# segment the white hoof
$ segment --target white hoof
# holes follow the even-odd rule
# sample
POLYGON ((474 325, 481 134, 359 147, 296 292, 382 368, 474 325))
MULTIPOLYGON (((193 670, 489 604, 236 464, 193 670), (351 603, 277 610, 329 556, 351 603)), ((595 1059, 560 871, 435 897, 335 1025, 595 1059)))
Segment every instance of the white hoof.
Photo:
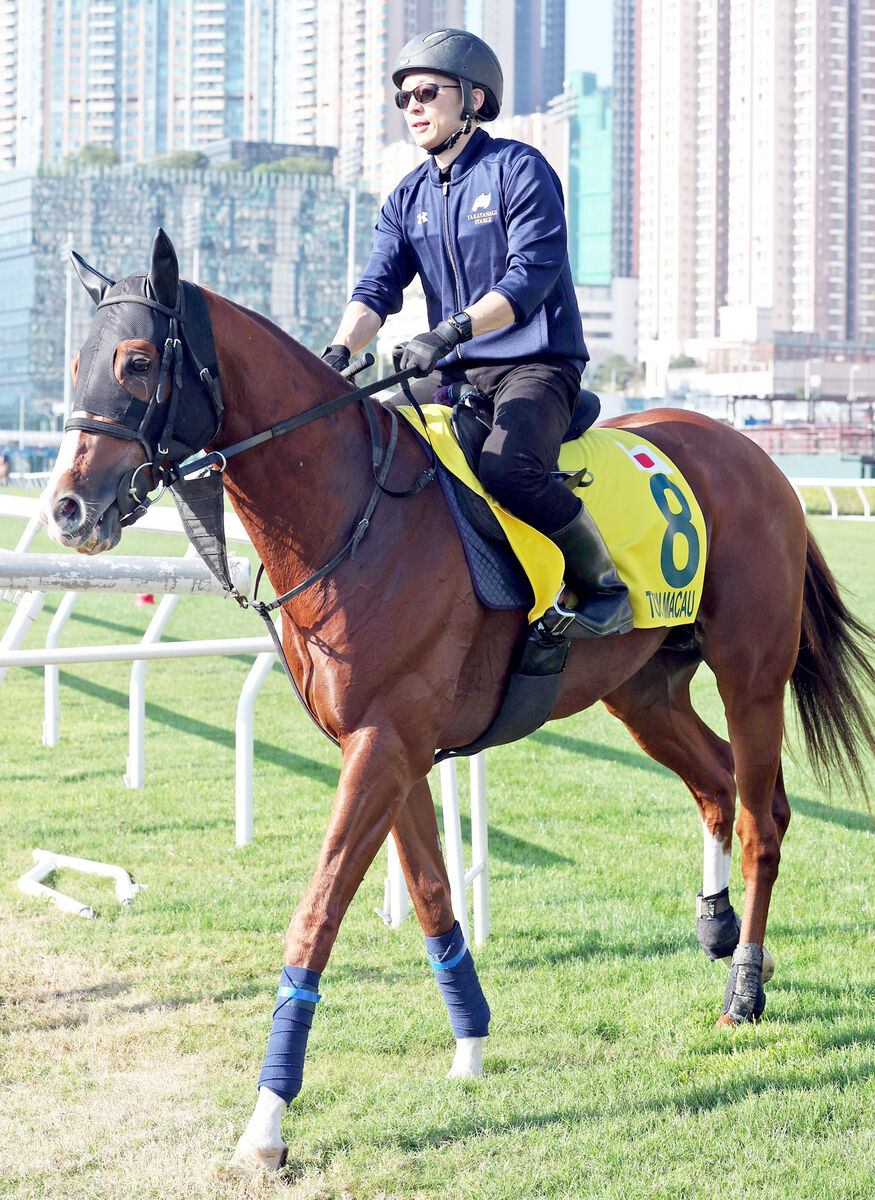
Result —
POLYGON ((482 1073, 482 1062, 483 1038, 464 1038, 457 1040, 455 1057, 447 1078, 469 1079, 479 1077, 482 1073))
POLYGON ((288 1147, 284 1142, 280 1148, 272 1149, 254 1146, 246 1141, 245 1134, 239 1141, 231 1160, 230 1166, 235 1169, 244 1171, 248 1173, 277 1173, 286 1163, 288 1147))
POLYGON ((254 1112, 243 1134, 239 1140, 230 1164, 233 1168, 250 1172, 278 1172, 286 1162, 288 1148, 281 1135, 281 1120, 287 1106, 283 1099, 265 1087, 260 1087, 258 1093, 258 1098, 254 1112))

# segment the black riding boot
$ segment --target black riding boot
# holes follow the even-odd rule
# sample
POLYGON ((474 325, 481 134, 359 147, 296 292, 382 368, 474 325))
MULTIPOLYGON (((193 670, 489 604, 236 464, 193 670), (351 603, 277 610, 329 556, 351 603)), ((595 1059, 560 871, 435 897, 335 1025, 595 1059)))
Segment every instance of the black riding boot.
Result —
POLYGON ((633 616, 626 585, 621 580, 603 539, 591 516, 582 504, 580 510, 573 520, 550 536, 565 558, 565 583, 577 596, 582 612, 564 608, 557 603, 543 615, 539 624, 549 633, 555 636, 578 638, 596 637, 629 632, 633 626, 633 616))

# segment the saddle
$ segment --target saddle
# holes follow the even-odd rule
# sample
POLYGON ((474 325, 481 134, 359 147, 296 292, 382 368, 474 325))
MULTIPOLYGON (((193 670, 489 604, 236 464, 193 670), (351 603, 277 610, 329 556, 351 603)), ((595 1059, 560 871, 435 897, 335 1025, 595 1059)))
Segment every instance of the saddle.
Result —
MULTIPOLYGON (((458 529, 477 595, 489 608, 528 608, 529 624, 517 646, 501 707, 491 726, 468 746, 441 750, 436 761, 466 755, 525 736, 548 719, 558 698, 569 642, 542 628, 541 618, 561 584, 562 555, 551 540, 488 500, 477 475, 480 454, 491 425, 492 412, 488 401, 467 384, 437 391, 434 404, 399 406, 399 411, 438 459, 437 476, 458 529), (503 559, 513 558, 525 574, 530 593, 525 598, 488 600, 482 590, 480 559, 497 574, 504 574, 503 559)), ((597 397, 585 392, 560 456, 557 477, 572 488, 591 487, 588 504, 628 585, 637 628, 678 626, 678 634, 687 637, 698 608, 704 573, 706 529, 695 495, 672 462, 636 432, 615 428, 589 430, 600 408, 597 397)))
MULTIPOLYGON (((492 428, 493 412, 491 403, 479 389, 468 383, 455 383, 436 392, 435 402, 451 405, 450 425, 472 473, 479 478, 479 461, 484 444, 492 428)), ((449 476, 460 507, 465 516, 480 534, 491 541, 502 543, 506 541, 505 534, 488 504, 455 476, 449 476)), ((597 394, 582 389, 563 443, 574 441, 595 423, 600 413, 600 401, 597 394)), ((585 487, 592 481, 586 470, 573 472, 562 471, 557 467, 550 473, 571 488, 585 487)))

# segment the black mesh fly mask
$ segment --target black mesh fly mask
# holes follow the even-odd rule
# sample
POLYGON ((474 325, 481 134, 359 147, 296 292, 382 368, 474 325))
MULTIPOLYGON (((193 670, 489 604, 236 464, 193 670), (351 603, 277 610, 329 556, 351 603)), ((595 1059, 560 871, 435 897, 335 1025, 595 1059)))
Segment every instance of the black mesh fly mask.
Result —
POLYGON ((200 288, 184 281, 178 282, 174 307, 156 300, 148 273, 140 271, 100 291, 94 321, 80 353, 74 409, 64 428, 138 441, 146 452, 146 462, 121 478, 117 499, 122 526, 133 523, 145 510, 142 503, 149 490, 144 468, 151 468, 154 483, 172 484, 179 464, 203 448, 216 436, 222 420, 221 390, 211 323, 200 288), (135 397, 119 383, 115 375, 115 353, 120 342, 139 339, 157 346, 161 357, 156 387, 148 402, 135 397))

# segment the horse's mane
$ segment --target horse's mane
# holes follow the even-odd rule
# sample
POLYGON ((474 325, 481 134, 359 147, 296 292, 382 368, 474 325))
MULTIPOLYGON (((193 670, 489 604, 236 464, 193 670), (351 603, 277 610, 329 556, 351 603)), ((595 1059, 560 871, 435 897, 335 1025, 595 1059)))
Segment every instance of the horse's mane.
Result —
POLYGON ((306 360, 313 360, 320 361, 318 355, 314 354, 266 316, 208 288, 201 288, 212 297, 226 304, 255 323, 275 340, 285 352, 290 354, 303 365, 307 365, 306 360))

